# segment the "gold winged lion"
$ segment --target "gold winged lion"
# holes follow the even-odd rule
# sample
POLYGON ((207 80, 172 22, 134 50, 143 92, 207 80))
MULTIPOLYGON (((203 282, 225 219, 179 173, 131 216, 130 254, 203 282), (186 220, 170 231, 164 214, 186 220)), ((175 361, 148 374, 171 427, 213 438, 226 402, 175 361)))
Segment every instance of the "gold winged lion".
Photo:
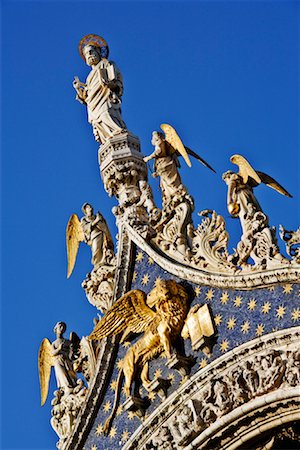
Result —
POLYGON ((125 341, 130 333, 145 333, 142 337, 129 348, 123 360, 122 367, 119 373, 113 410, 105 424, 104 431, 108 432, 112 421, 115 415, 119 399, 121 386, 124 376, 125 380, 124 387, 126 398, 130 397, 135 374, 137 368, 142 368, 140 378, 146 391, 150 382, 148 375, 149 361, 164 352, 166 357, 170 358, 173 350, 173 343, 182 330, 188 310, 188 293, 182 285, 173 280, 159 280, 153 290, 147 296, 142 290, 132 290, 120 298, 107 312, 96 326, 88 339, 95 340, 100 340, 106 337, 118 334, 123 331, 121 343, 125 341))

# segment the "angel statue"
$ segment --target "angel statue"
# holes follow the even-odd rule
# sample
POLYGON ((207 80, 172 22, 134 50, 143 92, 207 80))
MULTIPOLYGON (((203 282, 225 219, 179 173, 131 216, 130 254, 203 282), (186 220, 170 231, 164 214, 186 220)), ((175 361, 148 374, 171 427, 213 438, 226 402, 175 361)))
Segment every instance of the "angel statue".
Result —
POLYGON ((138 367, 141 371, 140 378, 145 389, 149 390, 150 379, 148 375, 149 361, 163 353, 169 358, 172 356, 174 342, 181 332, 188 310, 188 293, 182 285, 173 280, 160 280, 152 291, 147 296, 142 290, 132 290, 123 296, 112 306, 98 323, 88 339, 95 340, 101 340, 106 337, 123 333, 121 343, 126 341, 131 333, 144 333, 142 337, 128 349, 122 363, 122 368, 119 373, 113 410, 105 425, 106 432, 108 432, 112 421, 115 415, 122 382, 125 376, 124 390, 127 398, 130 397, 135 374, 138 367))
POLYGON ((159 132, 155 131, 152 134, 152 144, 155 148, 154 152, 148 156, 144 158, 145 163, 155 158, 153 177, 160 177, 160 185, 162 193, 163 212, 171 212, 175 206, 186 198, 190 203, 193 210, 193 201, 186 188, 182 183, 178 168, 181 168, 177 157, 182 156, 189 167, 191 167, 189 156, 190 155, 194 157, 211 170, 215 172, 215 171, 211 166, 192 150, 183 144, 175 129, 171 125, 165 124, 161 124, 161 128, 165 135, 159 132))
POLYGON ((265 267, 272 265, 272 260, 286 263, 288 261, 280 254, 274 228, 270 228, 268 218, 264 213, 259 203, 254 194, 253 189, 261 183, 263 183, 285 196, 292 197, 279 183, 270 176, 262 172, 255 170, 243 156, 235 154, 230 158, 231 162, 235 164, 240 168, 238 173, 228 171, 223 174, 223 179, 228 186, 227 204, 228 210, 232 217, 240 219, 243 234, 239 243, 235 254, 231 257, 237 265, 243 266, 247 267, 247 261, 250 256, 258 266, 260 264, 265 267))
POLYGON ((123 83, 122 76, 120 71, 114 62, 108 60, 109 50, 108 45, 103 38, 94 34, 90 34, 83 37, 79 44, 79 51, 81 56, 88 66, 92 68, 86 80, 86 83, 81 82, 76 76, 72 84, 77 94, 76 99, 81 103, 87 105, 88 119, 92 126, 95 140, 101 144, 105 143, 108 139, 126 130, 126 125, 122 118, 121 111, 121 99, 123 92, 123 83))
POLYGON ((56 340, 51 343, 46 337, 42 342, 39 351, 38 361, 41 395, 41 406, 45 404, 48 394, 50 377, 51 371, 51 367, 54 367, 57 385, 61 393, 68 395, 77 386, 78 380, 75 372, 73 369, 73 361, 75 357, 76 350, 79 346, 80 340, 76 333, 72 332, 70 335, 70 340, 63 337, 66 330, 66 324, 63 322, 58 322, 54 328, 54 332, 56 335, 56 340))
POLYGON ((68 272, 67 277, 70 277, 74 268, 79 245, 80 242, 84 242, 91 247, 92 253, 92 263, 96 269, 103 265, 109 264, 114 256, 114 244, 109 229, 105 220, 99 211, 95 216, 92 206, 88 203, 85 203, 82 208, 84 215, 80 221, 76 214, 74 214, 70 217, 67 227, 66 234, 66 239, 68 259, 68 272))

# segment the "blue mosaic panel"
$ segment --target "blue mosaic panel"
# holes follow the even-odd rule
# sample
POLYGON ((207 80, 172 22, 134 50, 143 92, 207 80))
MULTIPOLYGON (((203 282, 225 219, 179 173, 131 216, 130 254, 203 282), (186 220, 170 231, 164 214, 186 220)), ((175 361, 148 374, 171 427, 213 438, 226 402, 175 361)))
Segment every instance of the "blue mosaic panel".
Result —
MULTIPOLYGON (((191 374, 207 366, 210 362, 243 343, 270 332, 295 326, 300 325, 300 284, 286 284, 248 291, 236 290, 227 290, 189 283, 193 289, 195 297, 191 305, 208 303, 211 308, 217 328, 217 339, 209 359, 202 351, 192 352, 190 340, 184 342, 186 355, 197 356, 197 361, 192 369, 191 374)), ((142 422, 131 412, 124 412, 122 406, 126 398, 122 391, 119 407, 108 437, 103 435, 103 426, 111 411, 114 399, 117 378, 127 347, 132 344, 126 343, 120 346, 115 367, 104 400, 85 445, 84 450, 108 450, 121 448, 142 422)), ((131 289, 140 289, 149 294, 158 279, 173 279, 177 281, 181 280, 162 269, 143 251, 137 250, 131 289)), ((171 385, 168 391, 168 396, 180 385, 182 378, 176 370, 169 369, 166 364, 166 359, 160 357, 150 363, 150 378, 159 377, 170 380, 171 385)), ((142 397, 148 397, 150 404, 146 414, 149 415, 162 401, 156 393, 147 394, 142 387, 140 391, 142 397)))

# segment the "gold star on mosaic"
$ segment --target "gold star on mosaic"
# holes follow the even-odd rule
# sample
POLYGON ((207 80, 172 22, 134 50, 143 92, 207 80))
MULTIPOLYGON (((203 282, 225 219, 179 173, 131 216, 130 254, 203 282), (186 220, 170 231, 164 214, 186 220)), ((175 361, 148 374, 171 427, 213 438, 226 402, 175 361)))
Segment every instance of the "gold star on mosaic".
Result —
POLYGON ((209 289, 206 294, 206 299, 208 300, 212 300, 214 296, 214 291, 213 289, 209 289))
POLYGON ((248 303, 248 308, 251 312, 252 311, 255 309, 256 305, 256 300, 252 298, 248 303))
POLYGON ((149 394, 148 392, 148 397, 152 402, 154 400, 156 395, 155 392, 151 392, 149 394))
POLYGON ((298 307, 296 310, 295 308, 292 312, 292 316, 291 314, 293 321, 295 321, 299 320, 300 316, 300 311, 298 307))
POLYGON ((241 330, 243 333, 244 334, 248 333, 250 328, 250 324, 249 321, 247 321, 243 323, 241 327, 241 330))
POLYGON ((155 280, 154 284, 155 286, 156 288, 158 284, 161 280, 161 277, 158 276, 155 280))
POLYGON ((200 368, 205 368, 207 365, 207 360, 206 358, 202 358, 199 364, 200 366, 200 368))
POLYGON ((201 292, 201 288, 200 287, 196 287, 194 290, 196 298, 197 297, 199 296, 201 292))
POLYGON ((91 450, 97 450, 97 446, 95 445, 94 444, 91 448, 91 450))
POLYGON ((117 380, 112 380, 111 384, 110 385, 110 389, 114 391, 116 390, 117 384, 117 380))
POLYGON ((128 441, 130 434, 127 429, 123 431, 121 437, 121 441, 122 443, 126 443, 128 441))
POLYGON ((263 324, 259 324, 256 329, 256 334, 257 336, 261 336, 264 332, 264 326, 263 324))
POLYGON ((215 324, 218 326, 221 324, 222 320, 222 316, 219 314, 217 315, 216 316, 214 320, 215 320, 215 324))
POLYGON ((229 346, 229 342, 227 340, 223 340, 221 344, 220 343, 220 348, 222 352, 224 352, 228 350, 229 346))
POLYGON ((149 275, 147 273, 143 276, 142 281, 142 285, 147 285, 149 283, 150 279, 149 275))
POLYGON ((267 289, 271 292, 274 292, 275 288, 275 286, 272 286, 267 289))
POLYGON ((231 319, 230 317, 227 323, 227 328, 231 330, 233 330, 234 329, 236 324, 236 320, 235 317, 232 316, 231 319))
POLYGON ((148 257, 148 263, 149 265, 153 265, 154 264, 154 260, 150 257, 148 257))
POLYGON ((293 287, 292 284, 287 284, 283 286, 283 291, 285 295, 286 293, 286 295, 291 293, 293 291, 293 287))
POLYGON ((236 296, 235 300, 234 298, 234 303, 235 307, 240 307, 242 302, 242 297, 238 296, 236 296))
POLYGON ((170 379, 171 385, 174 383, 175 378, 174 374, 169 374, 167 378, 169 381, 170 379))
POLYGON ((270 302, 265 302, 263 306, 261 308, 261 312, 265 314, 268 314, 270 310, 271 304, 270 302))
POLYGON ((121 359, 119 359, 116 364, 116 365, 119 371, 120 370, 121 370, 123 366, 123 360, 121 359))
POLYGON ((276 311, 277 318, 282 319, 285 314, 285 310, 286 308, 282 306, 279 306, 279 307, 276 311))
POLYGON ((128 414, 128 418, 129 420, 133 420, 134 416, 135 418, 135 413, 133 411, 129 411, 128 414))
POLYGON ((135 282, 137 279, 137 275, 138 275, 136 271, 134 271, 133 274, 132 278, 132 282, 135 282))
POLYGON ((224 294, 223 292, 220 299, 222 304, 226 304, 228 302, 229 298, 228 292, 224 292, 224 294))
POLYGON ((104 404, 103 408, 105 412, 109 412, 111 408, 111 403, 112 402, 108 401, 104 404))
POLYGON ((154 375, 155 378, 157 378, 161 377, 162 374, 161 369, 158 368, 155 372, 154 375))
POLYGON ((95 434, 98 436, 100 436, 103 432, 103 426, 100 422, 96 428, 95 434))
POLYGON ((138 252, 137 256, 136 257, 136 262, 141 262, 142 261, 144 256, 142 252, 138 252))
POLYGON ((109 433, 109 437, 113 439, 116 435, 117 434, 117 430, 116 427, 112 427, 109 433))
POLYGON ((116 414, 118 416, 122 414, 123 410, 122 405, 119 405, 117 409, 116 414))

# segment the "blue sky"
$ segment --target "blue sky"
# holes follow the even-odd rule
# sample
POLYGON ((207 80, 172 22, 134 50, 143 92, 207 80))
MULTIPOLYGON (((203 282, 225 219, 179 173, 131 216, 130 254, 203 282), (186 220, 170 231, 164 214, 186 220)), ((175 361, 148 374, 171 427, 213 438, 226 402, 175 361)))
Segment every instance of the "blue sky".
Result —
MULTIPOLYGON (((232 154, 239 153, 247 157, 254 167, 273 176, 294 195, 291 200, 262 185, 255 191, 273 226, 283 225, 288 229, 295 229, 300 225, 299 145, 299 2, 282 1, 158 2, 2 1, 2 276, 2 431, 2 449, 54 449, 57 439, 49 424, 51 395, 45 406, 41 409, 37 365, 37 352, 43 337, 53 338, 52 328, 58 320, 67 321, 69 331, 75 330, 79 335, 89 335, 96 310, 88 303, 80 284, 91 267, 89 248, 81 248, 72 278, 66 280, 65 228, 71 213, 80 214, 81 205, 87 200, 105 216, 115 236, 116 230, 111 209, 116 203, 104 192, 97 163, 97 146, 86 118, 85 108, 76 101, 72 83, 75 74, 83 81, 89 71, 77 51, 78 42, 86 33, 101 34, 110 44, 110 58, 118 63, 124 77, 123 116, 130 130, 140 137, 144 155, 151 152, 151 132, 164 122, 173 124, 185 143, 215 167, 217 174, 211 172, 195 161, 191 169, 182 166, 182 177, 195 199, 196 212, 207 208, 214 209, 225 217, 233 247, 240 237, 239 223, 229 218, 226 209, 226 187, 220 176, 228 169, 235 169, 228 160, 232 154)), ((151 180, 156 198, 159 204, 158 181, 151 180)), ((50 393, 56 387, 52 379, 50 393)))

